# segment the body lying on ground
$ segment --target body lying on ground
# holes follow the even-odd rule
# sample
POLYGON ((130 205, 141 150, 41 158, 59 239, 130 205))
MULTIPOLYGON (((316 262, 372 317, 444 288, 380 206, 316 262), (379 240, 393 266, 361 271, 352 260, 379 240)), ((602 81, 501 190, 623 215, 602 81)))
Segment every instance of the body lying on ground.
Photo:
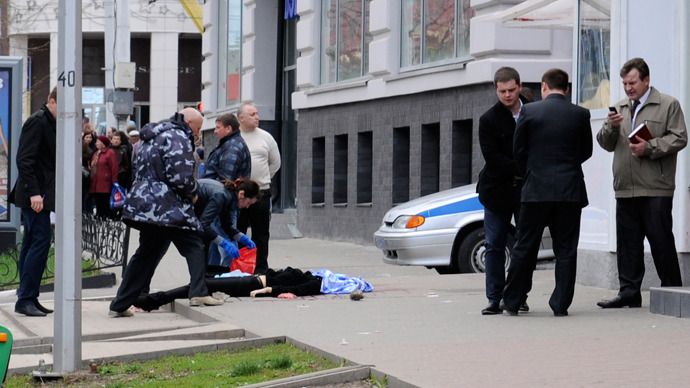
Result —
MULTIPOLYGON (((373 291, 373 286, 363 279, 335 273, 328 270, 320 270, 312 272, 289 267, 279 270, 269 269, 265 275, 256 275, 225 277, 206 278, 206 285, 210 293, 221 292, 233 297, 246 297, 269 296, 289 299, 299 296, 306 296, 324 294, 348 294, 355 291, 369 292, 373 291)), ((140 296, 134 305, 146 311, 156 310, 161 306, 172 302, 177 299, 184 299, 188 295, 189 285, 169 290, 140 296)))

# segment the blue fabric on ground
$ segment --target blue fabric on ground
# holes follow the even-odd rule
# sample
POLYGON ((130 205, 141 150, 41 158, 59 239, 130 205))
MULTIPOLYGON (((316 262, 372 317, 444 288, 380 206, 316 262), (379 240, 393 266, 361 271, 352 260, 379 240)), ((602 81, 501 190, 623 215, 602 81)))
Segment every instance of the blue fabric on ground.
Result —
POLYGON ((372 292, 374 289, 370 283, 358 277, 353 277, 343 274, 333 273, 332 271, 325 269, 315 270, 310 272, 314 275, 322 278, 321 292, 324 294, 348 294, 354 292, 352 291, 360 290, 364 292, 372 292))

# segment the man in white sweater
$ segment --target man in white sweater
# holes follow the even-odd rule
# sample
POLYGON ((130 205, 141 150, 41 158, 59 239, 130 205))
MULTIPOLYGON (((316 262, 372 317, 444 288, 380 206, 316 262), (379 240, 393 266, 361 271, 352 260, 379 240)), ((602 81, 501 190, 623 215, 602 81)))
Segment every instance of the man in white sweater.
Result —
POLYGON ((241 209, 237 225, 238 229, 244 233, 251 227, 251 237, 257 247, 257 254, 255 274, 265 274, 268 268, 268 245, 270 234, 270 224, 272 207, 271 180, 281 165, 281 158, 277 143, 271 134, 259 127, 259 115, 255 106, 250 103, 245 103, 240 106, 238 114, 241 135, 248 147, 251 155, 251 179, 259 184, 262 194, 262 199, 248 208, 241 209))

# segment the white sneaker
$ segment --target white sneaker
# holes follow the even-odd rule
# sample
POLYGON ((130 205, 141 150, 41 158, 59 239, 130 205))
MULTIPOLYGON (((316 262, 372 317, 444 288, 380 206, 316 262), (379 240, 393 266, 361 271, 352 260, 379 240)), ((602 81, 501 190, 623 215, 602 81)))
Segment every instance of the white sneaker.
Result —
POLYGON ((224 304, 224 301, 222 300, 217 299, 211 296, 205 296, 201 297, 194 297, 190 298, 190 306, 216 306, 224 304))
POLYGON ((133 316, 133 312, 128 309, 127 310, 120 312, 115 311, 111 310, 109 311, 108 316, 112 318, 131 317, 133 316))

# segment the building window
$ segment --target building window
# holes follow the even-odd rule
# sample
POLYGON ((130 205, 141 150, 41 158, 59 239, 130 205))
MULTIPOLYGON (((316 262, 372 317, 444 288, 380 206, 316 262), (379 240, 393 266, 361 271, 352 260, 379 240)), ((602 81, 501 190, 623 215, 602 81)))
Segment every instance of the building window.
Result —
POLYGON ((469 38, 470 20, 473 15, 473 10, 470 6, 470 0, 402 0, 401 43, 401 67, 408 67, 430 63, 446 61, 469 56, 469 38))
POLYGON ((471 175, 472 171, 471 167, 472 155, 472 120, 453 121, 452 132, 452 149, 451 182, 451 187, 456 187, 469 184, 471 183, 471 175))
POLYGON ((369 8, 371 0, 322 0, 321 79, 322 83, 330 83, 360 77, 368 73, 368 45, 372 38, 369 32, 369 8))
POLYGON ((202 59, 201 46, 201 39, 198 35, 188 34, 180 34, 178 38, 178 88, 177 99, 178 103, 193 104, 200 101, 201 97, 201 63, 202 59))
POLYGON ((312 179, 311 200, 312 204, 323 204, 325 201, 325 137, 312 138, 312 179))
POLYGON ((242 0, 229 0, 226 2, 219 2, 220 6, 220 10, 219 14, 220 20, 219 24, 222 28, 219 41, 219 76, 219 85, 218 108, 222 109, 227 106, 239 105, 241 98, 241 59, 242 37, 242 0))
POLYGON ((438 192, 439 191, 440 169, 440 123, 422 124, 421 162, 420 171, 421 180, 420 187, 422 196, 438 192))
POLYGON ((368 131, 358 133, 357 162, 357 203, 372 203, 372 172, 373 166, 372 162, 373 150, 373 136, 372 131, 368 131))
POLYGON ((409 201, 410 149, 410 131, 409 127, 393 128, 393 139, 392 184, 392 200, 394 204, 403 203, 409 201))
POLYGON ((578 53, 577 100, 580 105, 589 109, 600 109, 608 106, 610 97, 610 16, 611 0, 598 1, 596 8, 586 1, 580 0, 578 6, 578 32, 579 48, 578 53))
POLYGON ((334 204, 347 204, 348 172, 348 135, 345 134, 334 136, 334 164, 333 177, 334 181, 333 190, 333 200, 334 204))

